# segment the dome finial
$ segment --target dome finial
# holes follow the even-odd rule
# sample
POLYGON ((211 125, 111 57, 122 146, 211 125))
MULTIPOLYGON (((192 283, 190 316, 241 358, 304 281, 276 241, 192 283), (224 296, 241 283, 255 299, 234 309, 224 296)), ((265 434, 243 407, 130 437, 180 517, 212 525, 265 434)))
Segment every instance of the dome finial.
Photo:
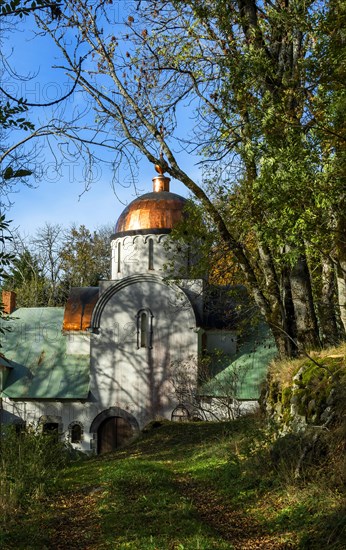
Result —
POLYGON ((163 175, 164 173, 164 172, 163 168, 159 165, 157 165, 159 164, 155 165, 155 169, 158 174, 163 175))
POLYGON ((169 186, 170 178, 164 175, 164 170, 162 166, 164 162, 163 153, 161 148, 160 155, 160 164, 155 165, 155 169, 156 171, 159 175, 153 178, 153 192, 169 191, 169 186))
MULTIPOLYGON (((166 191, 169 192, 169 186, 170 178, 164 175, 164 169, 163 169, 161 164, 158 164, 154 166, 156 171, 159 175, 153 178, 153 191, 156 192, 166 191)), ((164 162, 163 161, 163 155, 161 151, 160 156, 160 161, 164 162)))
MULTIPOLYGON (((155 167, 156 172, 162 176, 163 176, 164 172, 164 169, 163 169, 161 164, 156 164, 155 167)), ((161 147, 160 154, 160 160, 163 165, 163 161, 164 161, 162 148, 161 147)))

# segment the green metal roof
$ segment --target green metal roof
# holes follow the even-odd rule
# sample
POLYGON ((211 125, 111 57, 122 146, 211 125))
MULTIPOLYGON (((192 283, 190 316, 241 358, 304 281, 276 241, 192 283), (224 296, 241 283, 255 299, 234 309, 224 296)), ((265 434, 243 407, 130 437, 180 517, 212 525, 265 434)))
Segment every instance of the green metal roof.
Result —
POLYGON ((2 396, 18 399, 86 399, 89 391, 89 355, 68 355, 66 349, 66 338, 61 332, 64 313, 64 308, 19 308, 11 315, 12 321, 2 322, 4 327, 12 329, 1 335, 2 352, 11 367, 2 396))
POLYGON ((231 397, 231 394, 238 399, 247 400, 259 399, 262 385, 266 378, 268 368, 270 361, 276 356, 277 351, 272 334, 268 326, 263 321, 257 325, 249 328, 241 337, 238 352, 234 357, 222 361, 223 365, 219 372, 200 389, 200 394, 212 396, 225 396, 227 391, 229 392, 228 396, 231 397))
MULTIPOLYGON (((6 367, 9 373, 6 379, 5 388, 0 395, 16 399, 75 399, 82 400, 87 398, 89 389, 89 372, 90 360, 89 355, 68 355, 66 351, 66 338, 62 333, 62 327, 64 308, 20 308, 13 313, 11 321, 2 324, 6 327, 10 327, 11 331, 1 335, 2 352, 6 358, 1 358, 0 363, 6 367)), ((220 369, 220 360, 214 377, 199 390, 201 394, 212 396, 223 395, 228 391, 232 392, 231 384, 236 385, 234 395, 239 399, 259 399, 261 386, 265 379, 269 364, 276 354, 276 347, 270 330, 266 324, 260 323, 249 329, 239 339, 239 348, 237 354, 223 363, 222 369, 220 369)))

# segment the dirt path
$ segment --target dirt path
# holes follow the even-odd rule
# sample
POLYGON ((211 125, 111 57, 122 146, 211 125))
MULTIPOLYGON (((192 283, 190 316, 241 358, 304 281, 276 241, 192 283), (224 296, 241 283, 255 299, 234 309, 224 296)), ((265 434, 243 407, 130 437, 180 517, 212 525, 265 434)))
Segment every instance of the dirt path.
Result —
POLYGON ((55 550, 94 550, 98 548, 97 543, 99 539, 101 528, 97 510, 97 503, 100 493, 97 488, 62 495, 51 502, 51 506, 55 519, 50 527, 49 532, 50 546, 55 550))
MULTIPOLYGON (((177 490, 192 502, 200 517, 201 521, 209 525, 219 534, 222 539, 230 542, 235 550, 291 550, 295 548, 292 544, 279 541, 276 536, 265 533, 262 527, 251 518, 243 513, 236 510, 209 487, 202 486, 185 477, 177 479, 177 490)), ((93 550, 101 548, 100 543, 101 526, 97 510, 97 503, 102 491, 96 488, 61 496, 54 501, 52 505, 56 519, 50 530, 50 539, 51 547, 55 550, 93 550)))
POLYGON ((215 492, 210 488, 198 484, 187 478, 180 478, 178 482, 179 489, 185 496, 190 498, 193 504, 196 508, 202 520, 211 526, 217 531, 224 540, 230 541, 236 550, 290 550, 296 547, 290 543, 281 542, 273 535, 265 533, 262 527, 251 518, 243 513, 236 510, 226 501, 226 502, 215 492))

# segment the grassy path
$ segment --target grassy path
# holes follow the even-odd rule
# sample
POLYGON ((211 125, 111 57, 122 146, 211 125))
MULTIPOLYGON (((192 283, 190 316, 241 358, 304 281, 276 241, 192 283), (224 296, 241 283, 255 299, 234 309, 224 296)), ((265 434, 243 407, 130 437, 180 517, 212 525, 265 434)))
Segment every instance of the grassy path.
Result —
POLYGON ((228 502, 221 498, 217 491, 210 488, 202 487, 189 480, 182 480, 182 484, 184 492, 189 495, 193 504, 197 509, 202 521, 212 526, 215 531, 219 533, 223 540, 227 540, 235 550, 274 549, 288 549, 294 547, 289 543, 279 541, 276 535, 266 534, 260 524, 254 518, 247 514, 242 510, 237 510, 233 504, 228 502))
POLYGON ((21 517, 16 517, 3 531, 0 547, 4 550, 211 550, 293 549, 304 548, 319 550, 325 537, 323 522, 328 526, 329 549, 342 550, 341 497, 325 492, 319 496, 304 493, 305 488, 295 488, 292 492, 289 484, 278 483, 264 452, 265 444, 263 433, 250 420, 231 424, 165 425, 146 434, 137 442, 125 449, 116 453, 74 464, 63 472, 56 495, 41 503, 21 517))

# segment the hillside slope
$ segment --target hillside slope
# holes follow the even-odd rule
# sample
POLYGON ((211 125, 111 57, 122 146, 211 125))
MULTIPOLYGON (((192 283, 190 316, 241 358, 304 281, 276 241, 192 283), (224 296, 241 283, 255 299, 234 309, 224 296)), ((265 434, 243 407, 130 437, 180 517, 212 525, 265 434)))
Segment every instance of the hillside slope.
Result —
POLYGON ((274 549, 302 548, 319 550, 323 547, 335 550, 345 548, 346 535, 341 457, 335 456, 334 445, 340 445, 339 434, 325 446, 317 465, 307 458, 300 470, 300 477, 295 479, 295 470, 303 440, 298 436, 289 435, 273 443, 273 431, 259 418, 249 417, 230 423, 154 423, 129 447, 113 454, 75 463, 63 471, 54 494, 32 506, 30 510, 8 521, 2 526, 1 548, 33 550, 44 548, 65 549, 173 550, 274 549))

